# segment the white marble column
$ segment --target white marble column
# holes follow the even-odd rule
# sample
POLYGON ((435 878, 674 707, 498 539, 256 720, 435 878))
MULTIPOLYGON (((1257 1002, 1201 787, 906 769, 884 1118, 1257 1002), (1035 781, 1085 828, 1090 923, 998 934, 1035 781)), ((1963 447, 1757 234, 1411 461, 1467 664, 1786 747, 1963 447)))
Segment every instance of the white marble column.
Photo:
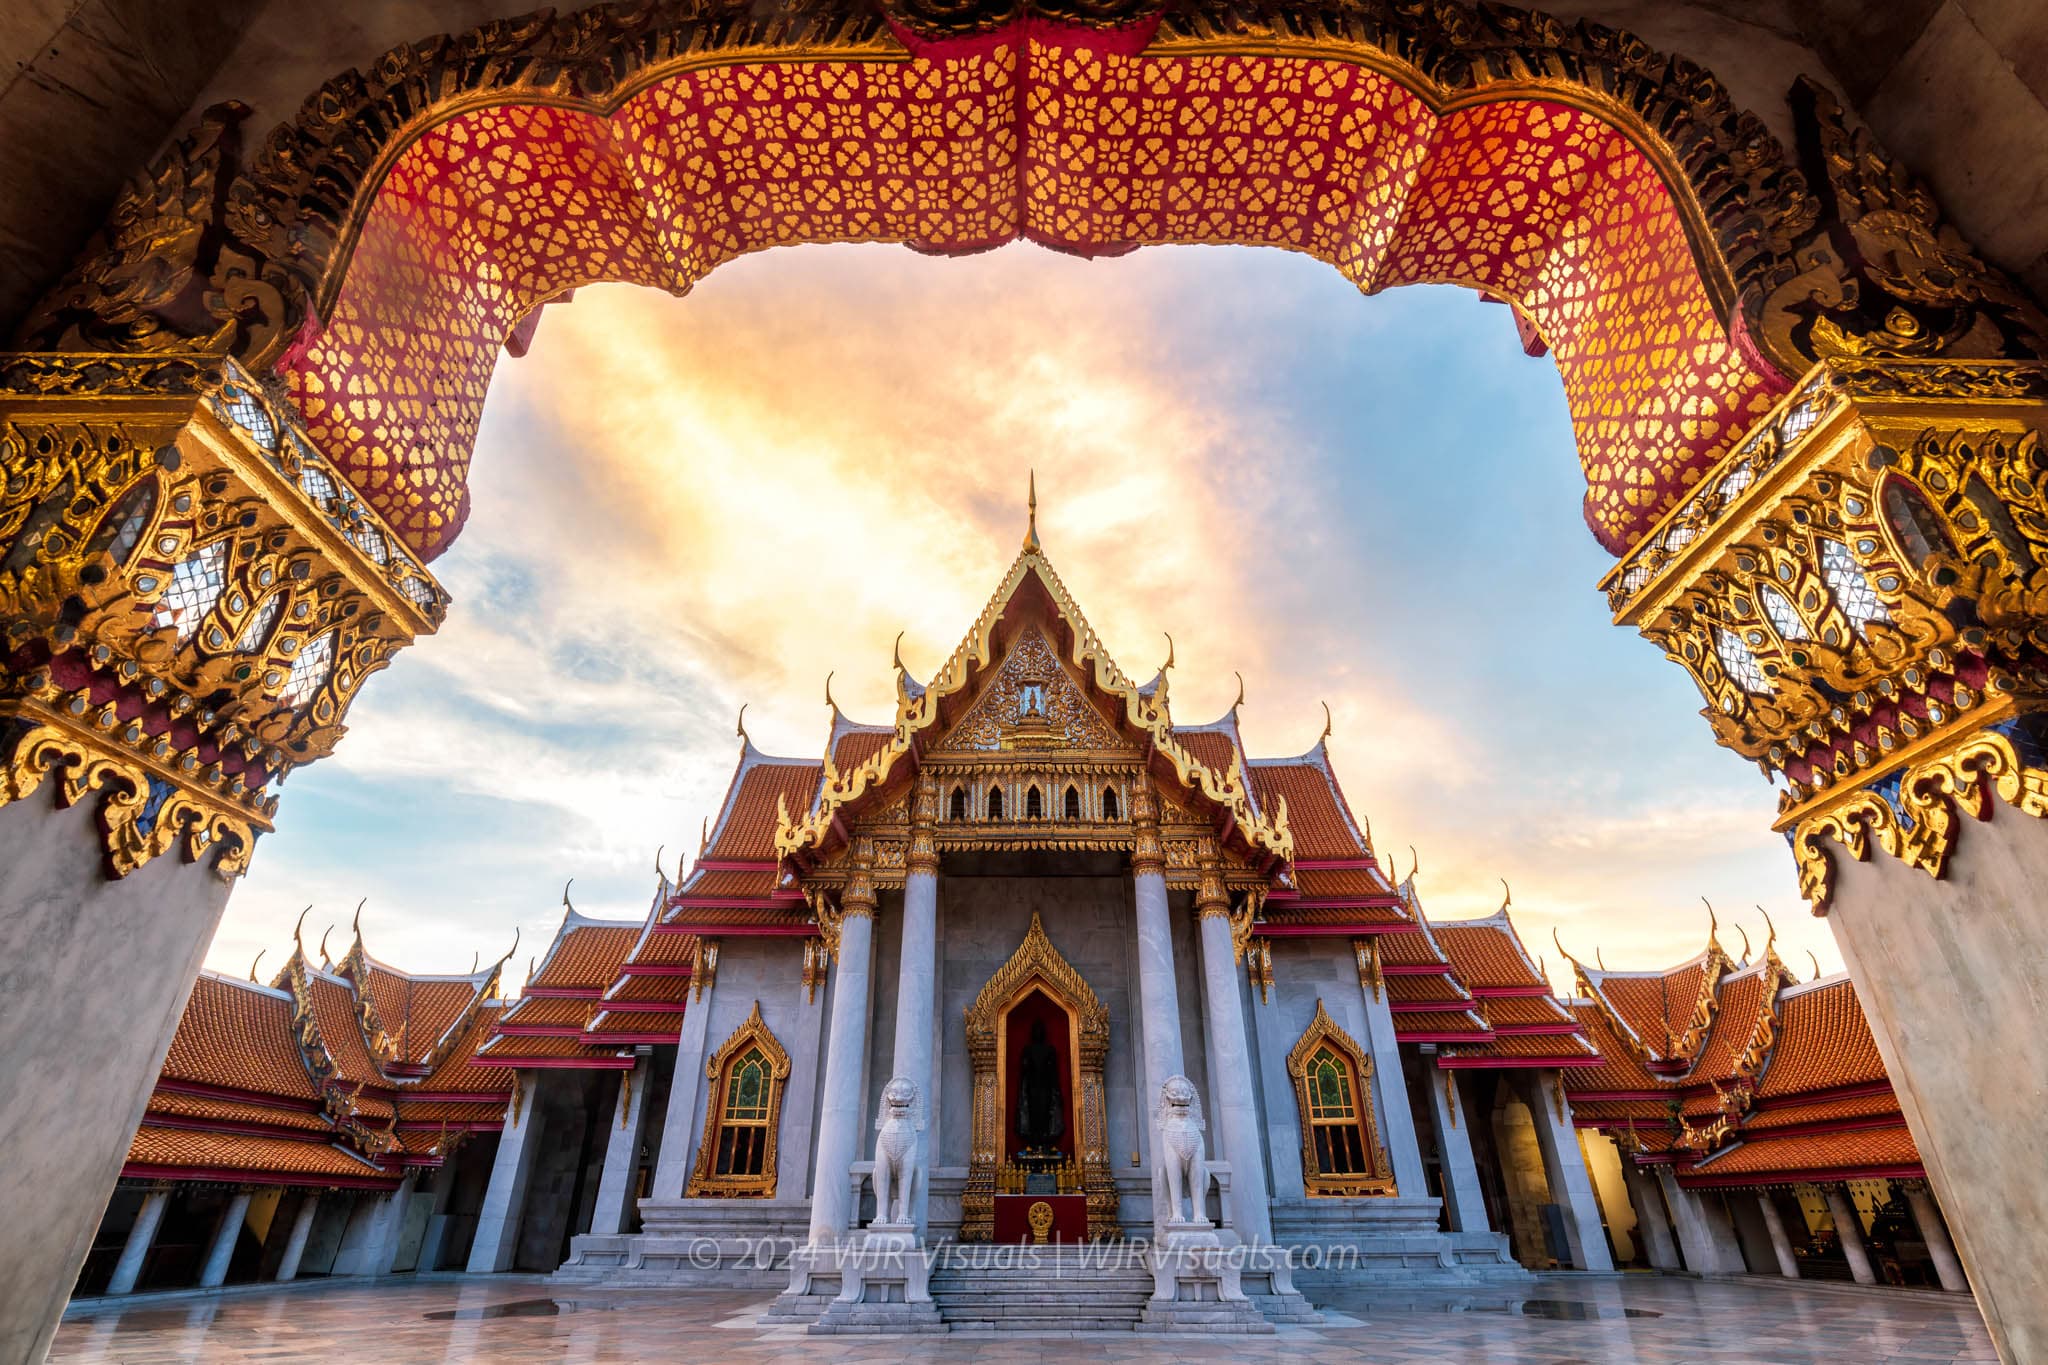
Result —
POLYGON ((1776 1201, 1768 1190, 1761 1190, 1755 1195, 1780 1273, 1783 1277, 1793 1279, 1801 1278, 1795 1253, 1776 1201))
MULTIPOLYGON (((704 1070, 710 1050, 708 1031, 716 975, 699 968, 691 983, 691 994, 681 1026, 659 1150, 650 1187, 650 1200, 659 1201, 681 1200, 700 1139, 704 1114, 700 1109, 700 1098, 708 1100, 709 1090, 704 1070)), ((700 949, 700 963, 706 952, 716 955, 716 941, 708 939, 700 949)))
POLYGON ((348 1225, 331 1271, 335 1276, 348 1275, 382 1276, 390 1274, 397 1258, 416 1177, 408 1176, 395 1189, 366 1202, 359 1200, 348 1225))
POLYGON ((1258 1247, 1272 1244, 1264 1135, 1258 1120, 1246 1026, 1231 936, 1228 900, 1215 859, 1205 858, 1197 909, 1204 982, 1208 1047, 1215 1092, 1209 1108, 1221 1132, 1224 1155, 1230 1166, 1230 1196, 1235 1230, 1242 1241, 1258 1247))
POLYGON ((1469 1121, 1456 1094, 1455 1072, 1429 1067, 1425 1087, 1430 1096, 1432 1119, 1444 1189, 1444 1196, 1450 1229, 1462 1232, 1490 1232, 1479 1176, 1470 1141, 1469 1121))
POLYGON ((199 1286, 205 1288, 218 1287, 224 1283, 239 1236, 244 1224, 251 1199, 251 1191, 237 1189, 217 1221, 198 1281, 199 1286))
POLYGON ((448 1236, 455 1220, 449 1212, 453 1197, 457 1174, 457 1163, 452 1157, 446 1159, 436 1172, 429 1188, 431 1209, 416 1262, 416 1271, 428 1272, 440 1269, 446 1252, 448 1236))
POLYGON ((1604 1272, 1613 1271, 1612 1256, 1606 1240, 1598 1204, 1557 1070, 1525 1073, 1525 1101, 1531 1111, 1553 1203, 1562 1205, 1572 1267, 1577 1269, 1604 1272))
POLYGON ((1836 1233, 1855 1282, 1867 1285, 1876 1284, 1877 1278, 1869 1257, 1860 1218, 1844 1186, 1836 1184, 1825 1188, 1823 1193, 1834 1222, 1836 1233))
POLYGON ((1924 1183, 1908 1182, 1903 1188, 1923 1241, 1936 1268, 1938 1278, 1943 1290, 1967 1294, 1971 1288, 1930 1189, 1924 1183))
POLYGON ((645 1125, 647 1095, 652 1071, 652 1056, 643 1051, 632 1069, 621 1074, 621 1094, 611 1114, 603 1166, 589 1231, 594 1235, 612 1235, 626 1231, 645 1125))
POLYGON ((928 1226, 930 1153, 937 1078, 934 1066, 938 864, 932 829, 937 816, 938 795, 935 780, 927 771, 919 776, 913 802, 911 840, 906 856, 906 873, 900 929, 895 1031, 891 1077, 907 1077, 917 1086, 923 1113, 927 1120, 917 1146, 911 1215, 921 1241, 928 1226))
POLYGON ((875 892, 872 884, 873 842, 864 836, 856 840, 853 871, 841 893, 838 952, 834 966, 833 997, 818 1126, 808 1246, 825 1247, 845 1241, 851 1216, 848 1180, 865 1125, 862 1080, 867 1043, 875 892))
POLYGON ((1150 1147, 1150 1119, 1166 1080, 1185 1071, 1163 847, 1159 836, 1157 796, 1147 778, 1134 789, 1131 806, 1134 829, 1133 874, 1141 1023, 1144 1051, 1144 1085, 1140 1121, 1147 1132, 1147 1151, 1150 1147))
POLYGON ((506 1115, 466 1269, 471 1275, 509 1271, 514 1265, 527 1192, 545 1126, 539 1089, 543 1072, 516 1072, 515 1088, 506 1115))
POLYGON ((110 1295, 125 1295, 133 1291, 143 1269, 171 1193, 169 1187, 151 1189, 144 1197, 106 1291, 110 1295))
POLYGON ((1654 1178, 1631 1158, 1623 1156, 1624 1179, 1636 1217, 1638 1230, 1644 1242, 1646 1259, 1651 1268, 1662 1271, 1676 1271, 1682 1268, 1662 1195, 1654 1178))
POLYGON ((1732 1226, 1723 1210, 1709 1203, 1698 1194, 1679 1186, 1670 1165, 1658 1166, 1658 1180, 1673 1222, 1674 1230, 1687 1270, 1699 1275, 1740 1274, 1747 1270, 1732 1226))
POLYGON ((290 1229, 284 1251, 274 1278, 280 1282, 287 1282, 296 1278, 320 1199, 318 1191, 309 1191, 301 1200, 290 1229))
POLYGON ((1380 1126, 1387 1146, 1399 1196, 1408 1199, 1426 1199, 1430 1196, 1387 991, 1369 969, 1360 984, 1367 1022, 1365 1045, 1371 1054, 1380 1126))

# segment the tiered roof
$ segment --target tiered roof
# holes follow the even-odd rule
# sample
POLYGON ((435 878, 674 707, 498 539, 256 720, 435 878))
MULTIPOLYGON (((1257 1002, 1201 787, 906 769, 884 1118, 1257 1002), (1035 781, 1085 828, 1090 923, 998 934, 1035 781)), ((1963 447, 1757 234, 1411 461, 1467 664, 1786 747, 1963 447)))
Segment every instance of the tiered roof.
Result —
MULTIPOLYGON (((565 915, 546 954, 530 976, 518 1001, 497 1015, 489 1038, 472 1059, 474 1067, 498 1069, 545 1068, 628 1070, 636 1063, 630 1040, 621 1038, 599 1021, 607 1013, 606 994, 623 984, 625 965, 656 925, 668 898, 659 893, 644 920, 612 921, 583 916, 569 906, 565 890, 565 915)), ((680 1026, 679 999, 673 1027, 656 1041, 673 1041, 680 1026)))

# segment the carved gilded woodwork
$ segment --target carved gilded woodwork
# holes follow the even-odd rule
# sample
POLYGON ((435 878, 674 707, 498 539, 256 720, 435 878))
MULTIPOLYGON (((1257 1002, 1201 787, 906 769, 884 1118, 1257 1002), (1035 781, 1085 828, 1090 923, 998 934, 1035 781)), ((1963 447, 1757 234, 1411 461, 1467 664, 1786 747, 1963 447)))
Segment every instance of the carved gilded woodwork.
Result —
POLYGON ((1394 1196, 1397 1192, 1391 1164, 1380 1138, 1372 1098, 1372 1059, 1363 1047, 1329 1017, 1318 997, 1314 1018, 1288 1055, 1285 1067, 1294 1084, 1301 1133, 1303 1174, 1307 1194, 1312 1197, 1394 1196), (1337 1055, 1347 1070, 1349 1117, 1343 1121, 1359 1133, 1362 1171, 1324 1172, 1316 1144, 1318 1120, 1328 1118, 1327 1099, 1316 1090, 1310 1064, 1325 1047, 1337 1055))
POLYGON ((774 1198, 777 1181, 779 1124, 786 1083, 792 1069, 788 1054, 762 1019, 759 1001, 755 1002, 749 1016, 706 1061, 705 1072, 712 1089, 698 1152, 684 1193, 687 1198, 774 1198), (748 1128, 765 1127, 765 1150, 759 1174, 718 1173, 716 1167, 721 1133, 728 1127, 734 1069, 757 1049, 766 1067, 765 1091, 760 1107, 765 1109, 765 1121, 749 1121, 748 1128))
POLYGON ((962 1195, 962 1241, 991 1241, 999 1171, 1006 1161, 1004 1023, 1015 1006, 1033 992, 1041 990, 1067 1013, 1070 1029, 1069 1048, 1074 1146, 1081 1163, 1081 1191, 1087 1195, 1087 1236, 1092 1240, 1115 1233, 1118 1202, 1108 1154, 1104 1071, 1109 1042, 1109 1013, 1083 977, 1053 948, 1035 911, 1026 936, 1009 960, 994 973, 965 1012, 966 1039, 972 1077, 972 1133, 968 1179, 962 1195))
POLYGON ((447 597, 376 515, 305 440, 288 408, 265 395, 233 361, 203 356, 66 355, 0 357, 0 613, 7 621, 0 657, 0 802, 27 797, 55 767, 66 770, 60 802, 99 792, 110 871, 121 876, 177 845, 191 859, 207 853, 222 876, 239 874, 277 807, 271 786, 298 765, 326 755, 344 731, 343 715, 365 678, 444 617, 447 597))

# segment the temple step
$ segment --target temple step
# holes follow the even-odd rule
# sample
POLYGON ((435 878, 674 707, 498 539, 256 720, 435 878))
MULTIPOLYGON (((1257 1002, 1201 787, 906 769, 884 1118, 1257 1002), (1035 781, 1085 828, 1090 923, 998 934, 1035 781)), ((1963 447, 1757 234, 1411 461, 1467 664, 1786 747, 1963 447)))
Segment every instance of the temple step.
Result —
POLYGON ((1021 1333, 1130 1332, 1138 1326, 1153 1287, 1150 1273, 1140 1268, 1091 1264, 1078 1255, 1042 1255, 1030 1267, 950 1266, 934 1272, 929 1286, 941 1317, 952 1331, 966 1333, 1021 1333))

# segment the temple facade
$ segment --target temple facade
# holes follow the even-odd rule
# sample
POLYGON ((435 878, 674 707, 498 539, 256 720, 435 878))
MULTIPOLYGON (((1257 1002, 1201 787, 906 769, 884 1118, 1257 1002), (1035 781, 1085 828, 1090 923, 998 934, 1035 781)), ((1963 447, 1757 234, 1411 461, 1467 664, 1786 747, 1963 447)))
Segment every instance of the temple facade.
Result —
POLYGON ((308 1274, 547 1271, 559 1289, 742 1285, 778 1295, 769 1316, 822 1331, 1078 1326, 1258 1332, 1314 1317, 1317 1291, 1357 1278, 1433 1291, 1514 1293, 1534 1268, 1841 1275, 1967 1289, 1847 978, 1797 983, 1772 950, 1739 962, 1718 944, 1668 973, 1578 968, 1576 997, 1557 998, 1508 914, 1432 923, 1410 874, 1397 879, 1346 800, 1324 738, 1295 758, 1252 758, 1231 712, 1201 725, 1174 719, 1168 665, 1140 684, 1112 663, 1040 548, 1034 528, 985 609, 934 679, 897 667, 894 723, 858 724, 837 710, 819 759, 771 757, 745 737, 723 802, 682 880, 660 876, 646 916, 618 922, 566 912, 515 1002, 496 999, 501 964, 458 977, 413 976, 369 957, 359 930, 339 963, 299 945, 270 983, 201 976, 77 1290, 86 1294, 308 1274), (1114 1246, 1132 1254, 1085 1269, 1095 1287, 1050 1307, 1024 1271, 992 1276, 964 1251, 1019 1242, 1065 1257, 1114 1246))

